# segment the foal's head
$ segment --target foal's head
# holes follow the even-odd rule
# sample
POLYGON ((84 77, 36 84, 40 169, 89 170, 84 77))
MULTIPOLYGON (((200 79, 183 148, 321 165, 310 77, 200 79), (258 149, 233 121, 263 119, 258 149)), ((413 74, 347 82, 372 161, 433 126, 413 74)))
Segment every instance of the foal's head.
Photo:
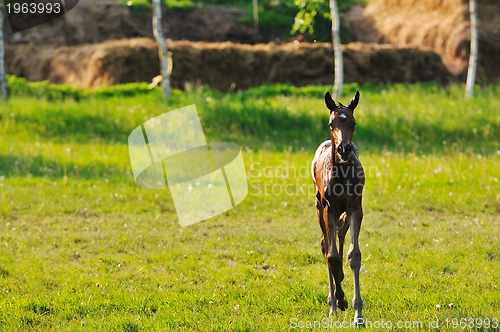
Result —
POLYGON ((346 107, 340 103, 337 105, 332 98, 329 92, 326 92, 325 97, 325 102, 327 107, 330 111, 329 126, 330 128, 331 140, 334 145, 335 157, 336 160, 342 163, 348 162, 350 159, 353 151, 352 144, 352 138, 356 123, 353 113, 359 101, 359 91, 357 91, 354 97, 350 101, 346 107))

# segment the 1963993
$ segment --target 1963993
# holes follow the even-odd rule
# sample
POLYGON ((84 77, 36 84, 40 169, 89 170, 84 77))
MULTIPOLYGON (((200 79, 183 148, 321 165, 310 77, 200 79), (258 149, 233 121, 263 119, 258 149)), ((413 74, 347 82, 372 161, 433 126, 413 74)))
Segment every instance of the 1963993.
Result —
POLYGON ((44 14, 58 14, 63 12, 63 9, 61 3, 55 0, 54 3, 48 2, 44 3, 28 2, 17 2, 13 3, 7 2, 5 6, 6 10, 8 14, 31 14, 35 15, 44 14))

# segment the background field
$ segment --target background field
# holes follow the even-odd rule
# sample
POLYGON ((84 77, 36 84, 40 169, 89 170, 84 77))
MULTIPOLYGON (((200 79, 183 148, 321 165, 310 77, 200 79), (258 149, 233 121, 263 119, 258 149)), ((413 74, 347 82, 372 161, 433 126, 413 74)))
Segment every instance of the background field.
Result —
MULTIPOLYGON (((309 167, 316 146, 328 137, 327 112, 321 101, 327 87, 268 86, 231 94, 221 94, 206 88, 178 91, 166 102, 157 90, 149 91, 142 85, 124 86, 91 92, 9 80, 14 97, 0 107, 0 330, 183 331, 236 331, 288 330, 291 324, 327 318, 327 276, 319 245, 320 233, 315 214, 309 167), (168 191, 140 190, 134 183, 128 158, 127 139, 129 132, 143 122, 166 111, 195 103, 209 140, 237 142, 243 149, 249 182, 248 199, 227 214, 181 229, 168 191)), ((365 317, 375 323, 427 328, 437 320, 442 330, 456 318, 499 319, 500 199, 500 143, 498 139, 500 122, 500 86, 494 85, 476 91, 476 99, 463 100, 463 86, 442 87, 434 84, 378 86, 347 86, 342 102, 346 103, 357 88, 361 93, 355 138, 368 177, 364 199, 365 216, 360 237, 363 259, 361 283, 365 317)), ((352 280, 346 263, 346 297, 352 298, 352 280)), ((354 313, 350 310, 340 313, 334 322, 350 321, 354 313)))

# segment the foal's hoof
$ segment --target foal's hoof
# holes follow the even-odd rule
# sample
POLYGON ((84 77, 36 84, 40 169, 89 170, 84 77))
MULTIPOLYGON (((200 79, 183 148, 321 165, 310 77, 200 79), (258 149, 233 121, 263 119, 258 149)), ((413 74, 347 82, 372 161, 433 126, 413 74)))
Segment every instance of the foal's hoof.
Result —
POLYGON ((360 317, 355 317, 352 323, 353 327, 357 328, 360 327, 364 327, 365 323, 364 325, 364 319, 361 315, 360 317))
POLYGON ((348 306, 348 301, 344 298, 340 300, 337 300, 337 307, 342 311, 343 311, 347 310, 348 306))
POLYGON ((333 300, 332 299, 330 295, 328 297, 328 305, 330 309, 329 311, 329 315, 331 318, 334 314, 336 316, 338 315, 337 310, 336 303, 331 301, 333 300))

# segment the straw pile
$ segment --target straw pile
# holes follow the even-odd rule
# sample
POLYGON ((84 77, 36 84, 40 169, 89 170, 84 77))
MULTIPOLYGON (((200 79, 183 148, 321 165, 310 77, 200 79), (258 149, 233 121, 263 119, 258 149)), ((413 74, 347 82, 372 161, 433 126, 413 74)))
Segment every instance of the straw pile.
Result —
MULTIPOLYGON (((358 18, 348 17, 352 34, 355 39, 365 42, 385 42, 400 47, 413 47, 425 50, 433 50, 441 56, 445 65, 455 75, 463 79, 465 74, 468 61, 470 45, 470 28, 468 0, 371 0, 358 18), (353 25, 357 24, 358 28, 353 25)), ((479 40, 479 78, 491 81, 500 81, 500 0, 478 0, 479 40)), ((359 12, 359 8, 355 9, 359 12)))
MULTIPOLYGON (((243 89, 267 83, 287 83, 299 86, 311 84, 331 84, 333 80, 333 51, 330 44, 322 43, 290 43, 282 45, 270 44, 247 45, 228 42, 216 43, 177 41, 169 41, 169 47, 173 55, 172 86, 182 88, 187 84, 206 84, 223 91, 235 89, 243 89)), ((25 77, 31 81, 48 80, 55 83, 64 83, 80 87, 91 88, 128 82, 149 81, 159 73, 156 44, 151 39, 139 38, 112 41, 96 44, 56 48, 41 48, 31 45, 7 46, 7 69, 8 73, 25 77)), ((433 52, 406 48, 397 48, 387 45, 353 43, 343 46, 345 81, 363 83, 409 82, 434 80, 445 81, 450 75, 441 61, 440 57, 433 52)))

